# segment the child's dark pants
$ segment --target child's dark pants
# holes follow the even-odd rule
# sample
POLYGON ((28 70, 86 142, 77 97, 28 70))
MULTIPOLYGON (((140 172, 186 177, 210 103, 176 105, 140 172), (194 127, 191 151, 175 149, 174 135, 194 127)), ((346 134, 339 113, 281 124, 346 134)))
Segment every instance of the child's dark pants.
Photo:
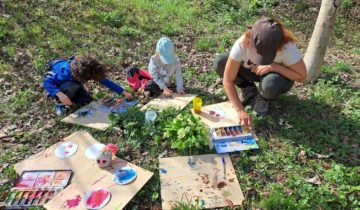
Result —
MULTIPOLYGON (((77 105, 81 105, 82 106, 88 104, 93 100, 89 93, 85 90, 84 85, 77 81, 66 81, 60 85, 59 88, 65 95, 67 95, 72 102, 73 103, 77 105)), ((56 95, 55 97, 56 101, 59 102, 61 102, 60 101, 56 95)))
MULTIPOLYGON (((241 65, 235 82, 236 85, 241 88, 245 88, 249 86, 255 86, 254 82, 259 82, 259 88, 261 93, 264 98, 270 100, 274 99, 279 96, 279 95, 288 91, 293 87, 294 81, 290 80, 283 76, 277 73, 269 73, 265 75, 261 76, 254 74, 250 69, 246 68, 241 65)), ((223 78, 226 63, 230 54, 225 53, 218 56, 214 61, 214 67, 218 75, 223 78)))

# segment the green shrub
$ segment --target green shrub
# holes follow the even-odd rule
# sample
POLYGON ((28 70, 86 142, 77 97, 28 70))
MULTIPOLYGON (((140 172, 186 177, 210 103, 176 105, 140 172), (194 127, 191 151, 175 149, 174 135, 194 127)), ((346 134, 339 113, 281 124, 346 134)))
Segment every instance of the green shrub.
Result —
POLYGON ((164 137, 170 140, 171 144, 171 148, 182 150, 196 148, 200 148, 204 146, 204 145, 208 145, 208 136, 206 128, 202 122, 196 117, 189 113, 181 113, 169 124, 165 126, 164 131, 164 137))

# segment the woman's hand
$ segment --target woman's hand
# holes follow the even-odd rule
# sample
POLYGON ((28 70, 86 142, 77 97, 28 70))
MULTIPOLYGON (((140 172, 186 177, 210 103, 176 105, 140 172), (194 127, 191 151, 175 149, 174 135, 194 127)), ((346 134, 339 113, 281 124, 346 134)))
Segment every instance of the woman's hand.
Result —
POLYGON ((262 76, 271 72, 272 70, 273 72, 273 64, 269 64, 271 65, 257 65, 253 67, 252 67, 251 71, 260 76, 262 76))
POLYGON ((66 96, 63 92, 60 92, 56 93, 56 95, 59 99, 62 104, 66 106, 68 106, 72 105, 72 102, 67 95, 66 96))
POLYGON ((125 91, 121 94, 127 99, 130 100, 132 99, 132 94, 129 93, 125 91))
POLYGON ((165 87, 163 90, 163 95, 167 96, 167 97, 171 96, 172 90, 168 89, 170 88, 165 87))
POLYGON ((249 115, 246 111, 242 110, 238 110, 237 112, 239 120, 240 125, 242 125, 246 127, 251 127, 252 121, 251 117, 249 115))

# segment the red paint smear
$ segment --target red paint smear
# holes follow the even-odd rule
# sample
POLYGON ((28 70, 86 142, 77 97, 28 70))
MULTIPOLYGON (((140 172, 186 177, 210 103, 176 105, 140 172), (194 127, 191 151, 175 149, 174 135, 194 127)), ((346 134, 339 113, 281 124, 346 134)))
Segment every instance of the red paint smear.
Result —
POLYGON ((107 189, 111 188, 115 186, 118 186, 118 184, 114 183, 116 184, 112 184, 105 188, 107 189))
POLYGON ((67 146, 69 147, 67 148, 72 148, 74 146, 71 144, 67 146))
POLYGON ((215 113, 215 111, 209 111, 210 115, 214 115, 215 113))
POLYGON ((67 151, 63 152, 66 154, 69 154, 69 152, 67 151))
POLYGON ((80 195, 76 195, 75 198, 66 200, 64 203, 67 203, 64 205, 68 208, 74 208, 78 206, 81 200, 81 196, 80 195))
POLYGON ((102 179, 106 177, 106 175, 103 176, 96 180, 91 184, 92 186, 96 184, 102 180, 102 179))
POLYGON ((47 183, 50 183, 50 175, 44 175, 43 177, 39 177, 37 180, 36 184, 37 186, 44 185, 47 183))
POLYGON ((20 181, 16 183, 15 186, 16 187, 23 188, 27 188, 28 187, 29 188, 33 186, 34 185, 31 185, 27 184, 26 180, 25 182, 20 181))
POLYGON ((97 190, 92 192, 89 198, 87 199, 86 204, 87 206, 92 208, 96 208, 102 205, 102 204, 109 195, 109 192, 101 189, 102 190, 97 190))

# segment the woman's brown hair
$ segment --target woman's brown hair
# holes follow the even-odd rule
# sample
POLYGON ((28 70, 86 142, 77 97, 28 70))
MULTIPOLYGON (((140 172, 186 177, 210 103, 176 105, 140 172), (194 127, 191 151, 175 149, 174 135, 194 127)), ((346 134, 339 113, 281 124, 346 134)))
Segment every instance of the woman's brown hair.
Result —
POLYGON ((82 56, 76 57, 76 61, 72 64, 71 68, 72 74, 75 79, 80 81, 82 82, 86 82, 90 80, 101 81, 99 80, 105 79, 106 75, 107 69, 104 64, 101 63, 96 57, 92 55, 87 55, 89 56, 82 56))
MULTIPOLYGON (((277 50, 281 50, 284 46, 286 44, 289 42, 296 42, 297 40, 297 39, 293 33, 284 26, 282 22, 276 19, 272 18, 275 21, 273 22, 277 22, 282 32, 282 39, 277 46, 277 50)), ((249 48, 250 44, 250 32, 251 28, 244 33, 244 38, 243 42, 242 42, 245 48, 249 48)))

